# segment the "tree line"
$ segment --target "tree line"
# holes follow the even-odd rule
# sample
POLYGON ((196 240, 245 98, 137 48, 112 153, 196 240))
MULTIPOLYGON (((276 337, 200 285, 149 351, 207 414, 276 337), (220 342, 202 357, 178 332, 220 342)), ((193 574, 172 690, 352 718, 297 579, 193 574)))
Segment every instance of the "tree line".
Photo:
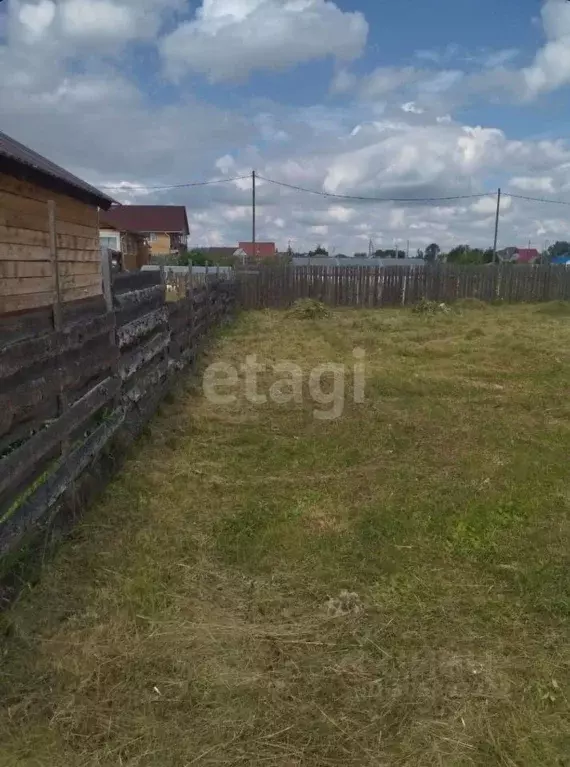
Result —
MULTIPOLYGON (((418 249, 415 256, 429 263, 440 261, 462 265, 483 265, 494 261, 494 252, 492 248, 485 249, 473 247, 468 244, 459 244, 446 253, 442 249, 438 244, 434 242, 427 246, 424 250, 418 249)), ((561 256, 570 255, 570 241, 557 241, 542 253, 543 261, 547 263, 553 259, 561 256)), ((373 257, 387 259, 406 259, 406 252, 398 249, 378 249, 373 253, 373 257)), ((306 254, 310 257, 317 256, 326 257, 330 253, 321 245, 306 254)), ((356 252, 353 257, 366 258, 371 254, 363 252, 356 252)), ((336 257, 349 257, 340 253, 336 257)))

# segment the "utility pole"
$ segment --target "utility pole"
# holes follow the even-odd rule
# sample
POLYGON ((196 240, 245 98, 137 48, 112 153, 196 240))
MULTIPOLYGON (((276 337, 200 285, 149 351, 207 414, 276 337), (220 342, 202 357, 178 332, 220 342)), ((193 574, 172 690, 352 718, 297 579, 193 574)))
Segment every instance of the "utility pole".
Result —
POLYGON ((497 198, 497 205, 495 227, 494 243, 493 252, 493 263, 496 263, 497 259, 497 249, 498 235, 500 212, 501 190, 499 187, 497 198))
POLYGON ((406 258, 409 258, 410 248, 410 241, 408 238, 407 243, 407 253, 406 258))
POLYGON ((253 257, 255 261, 257 255, 256 240, 256 173, 254 169, 252 172, 252 239, 253 257))

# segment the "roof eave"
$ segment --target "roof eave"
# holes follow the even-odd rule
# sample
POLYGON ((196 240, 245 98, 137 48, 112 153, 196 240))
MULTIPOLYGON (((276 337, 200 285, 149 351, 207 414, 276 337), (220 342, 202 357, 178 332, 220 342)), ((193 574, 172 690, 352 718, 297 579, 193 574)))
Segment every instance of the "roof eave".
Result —
POLYGON ((50 190, 73 198, 106 211, 115 203, 113 199, 95 190, 91 193, 88 189, 83 189, 67 181, 47 173, 14 158, 3 155, 0 158, 0 170, 21 180, 31 182, 50 190))

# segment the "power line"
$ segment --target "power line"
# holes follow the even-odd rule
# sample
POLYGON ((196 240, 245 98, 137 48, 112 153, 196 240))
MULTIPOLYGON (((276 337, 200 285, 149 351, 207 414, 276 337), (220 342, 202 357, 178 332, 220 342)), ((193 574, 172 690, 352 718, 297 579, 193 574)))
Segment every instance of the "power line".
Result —
POLYGON ((494 195, 494 193, 486 192, 486 193, 466 195, 460 195, 445 197, 413 198, 395 198, 373 197, 350 195, 344 195, 340 194, 323 192, 269 179, 257 174, 257 178, 268 183, 298 191, 329 198, 364 201, 387 202, 409 203, 436 202, 442 202, 466 199, 482 198, 494 195))
MULTIPOLYGON (((256 174, 256 178, 271 184, 293 190, 326 198, 359 201, 380 202, 413 203, 447 202, 495 196, 495 192, 486 192, 477 194, 416 198, 380 197, 342 194, 325 192, 275 180, 256 174)), ((130 191, 163 191, 176 189, 193 188, 234 182, 253 178, 249 174, 240 176, 206 181, 157 186, 133 185, 124 186, 120 183, 113 185, 97 185, 101 189, 105 190, 130 191)), ((510 198, 540 203, 570 206, 570 201, 555 200, 507 193, 510 198)))
POLYGON ((200 182, 192 182, 181 184, 158 186, 131 185, 122 188, 120 183, 113 185, 99 185, 99 189, 116 190, 122 190, 126 191, 135 190, 150 190, 155 191, 207 186, 216 184, 227 183, 250 178, 250 176, 246 175, 237 177, 212 180, 200 182))
POLYGON ((548 199, 544 198, 537 198, 526 196, 519 195, 508 193, 508 196, 512 198, 536 202, 553 204, 566 206, 570 206, 570 202, 566 201, 548 199))

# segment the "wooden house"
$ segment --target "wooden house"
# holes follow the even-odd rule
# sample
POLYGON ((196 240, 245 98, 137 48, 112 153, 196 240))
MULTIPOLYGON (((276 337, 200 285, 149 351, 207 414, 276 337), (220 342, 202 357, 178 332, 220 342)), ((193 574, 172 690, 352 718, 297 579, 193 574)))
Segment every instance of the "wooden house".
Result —
POLYGON ((107 219, 107 213, 100 213, 100 245, 121 254, 121 266, 123 271, 132 271, 141 268, 150 263, 150 249, 146 237, 138 232, 122 230, 110 220, 107 219))
POLYGON ((104 216, 104 230, 111 226, 121 233, 136 233, 144 237, 148 244, 152 256, 162 257, 178 253, 185 249, 190 232, 186 210, 185 206, 129 205, 118 205, 109 210, 104 216))
POLYGON ((52 305, 57 302, 66 303, 102 295, 101 261, 99 239, 99 209, 107 210, 113 202, 110 197, 23 145, 0 132, 0 314, 25 311, 52 305))

